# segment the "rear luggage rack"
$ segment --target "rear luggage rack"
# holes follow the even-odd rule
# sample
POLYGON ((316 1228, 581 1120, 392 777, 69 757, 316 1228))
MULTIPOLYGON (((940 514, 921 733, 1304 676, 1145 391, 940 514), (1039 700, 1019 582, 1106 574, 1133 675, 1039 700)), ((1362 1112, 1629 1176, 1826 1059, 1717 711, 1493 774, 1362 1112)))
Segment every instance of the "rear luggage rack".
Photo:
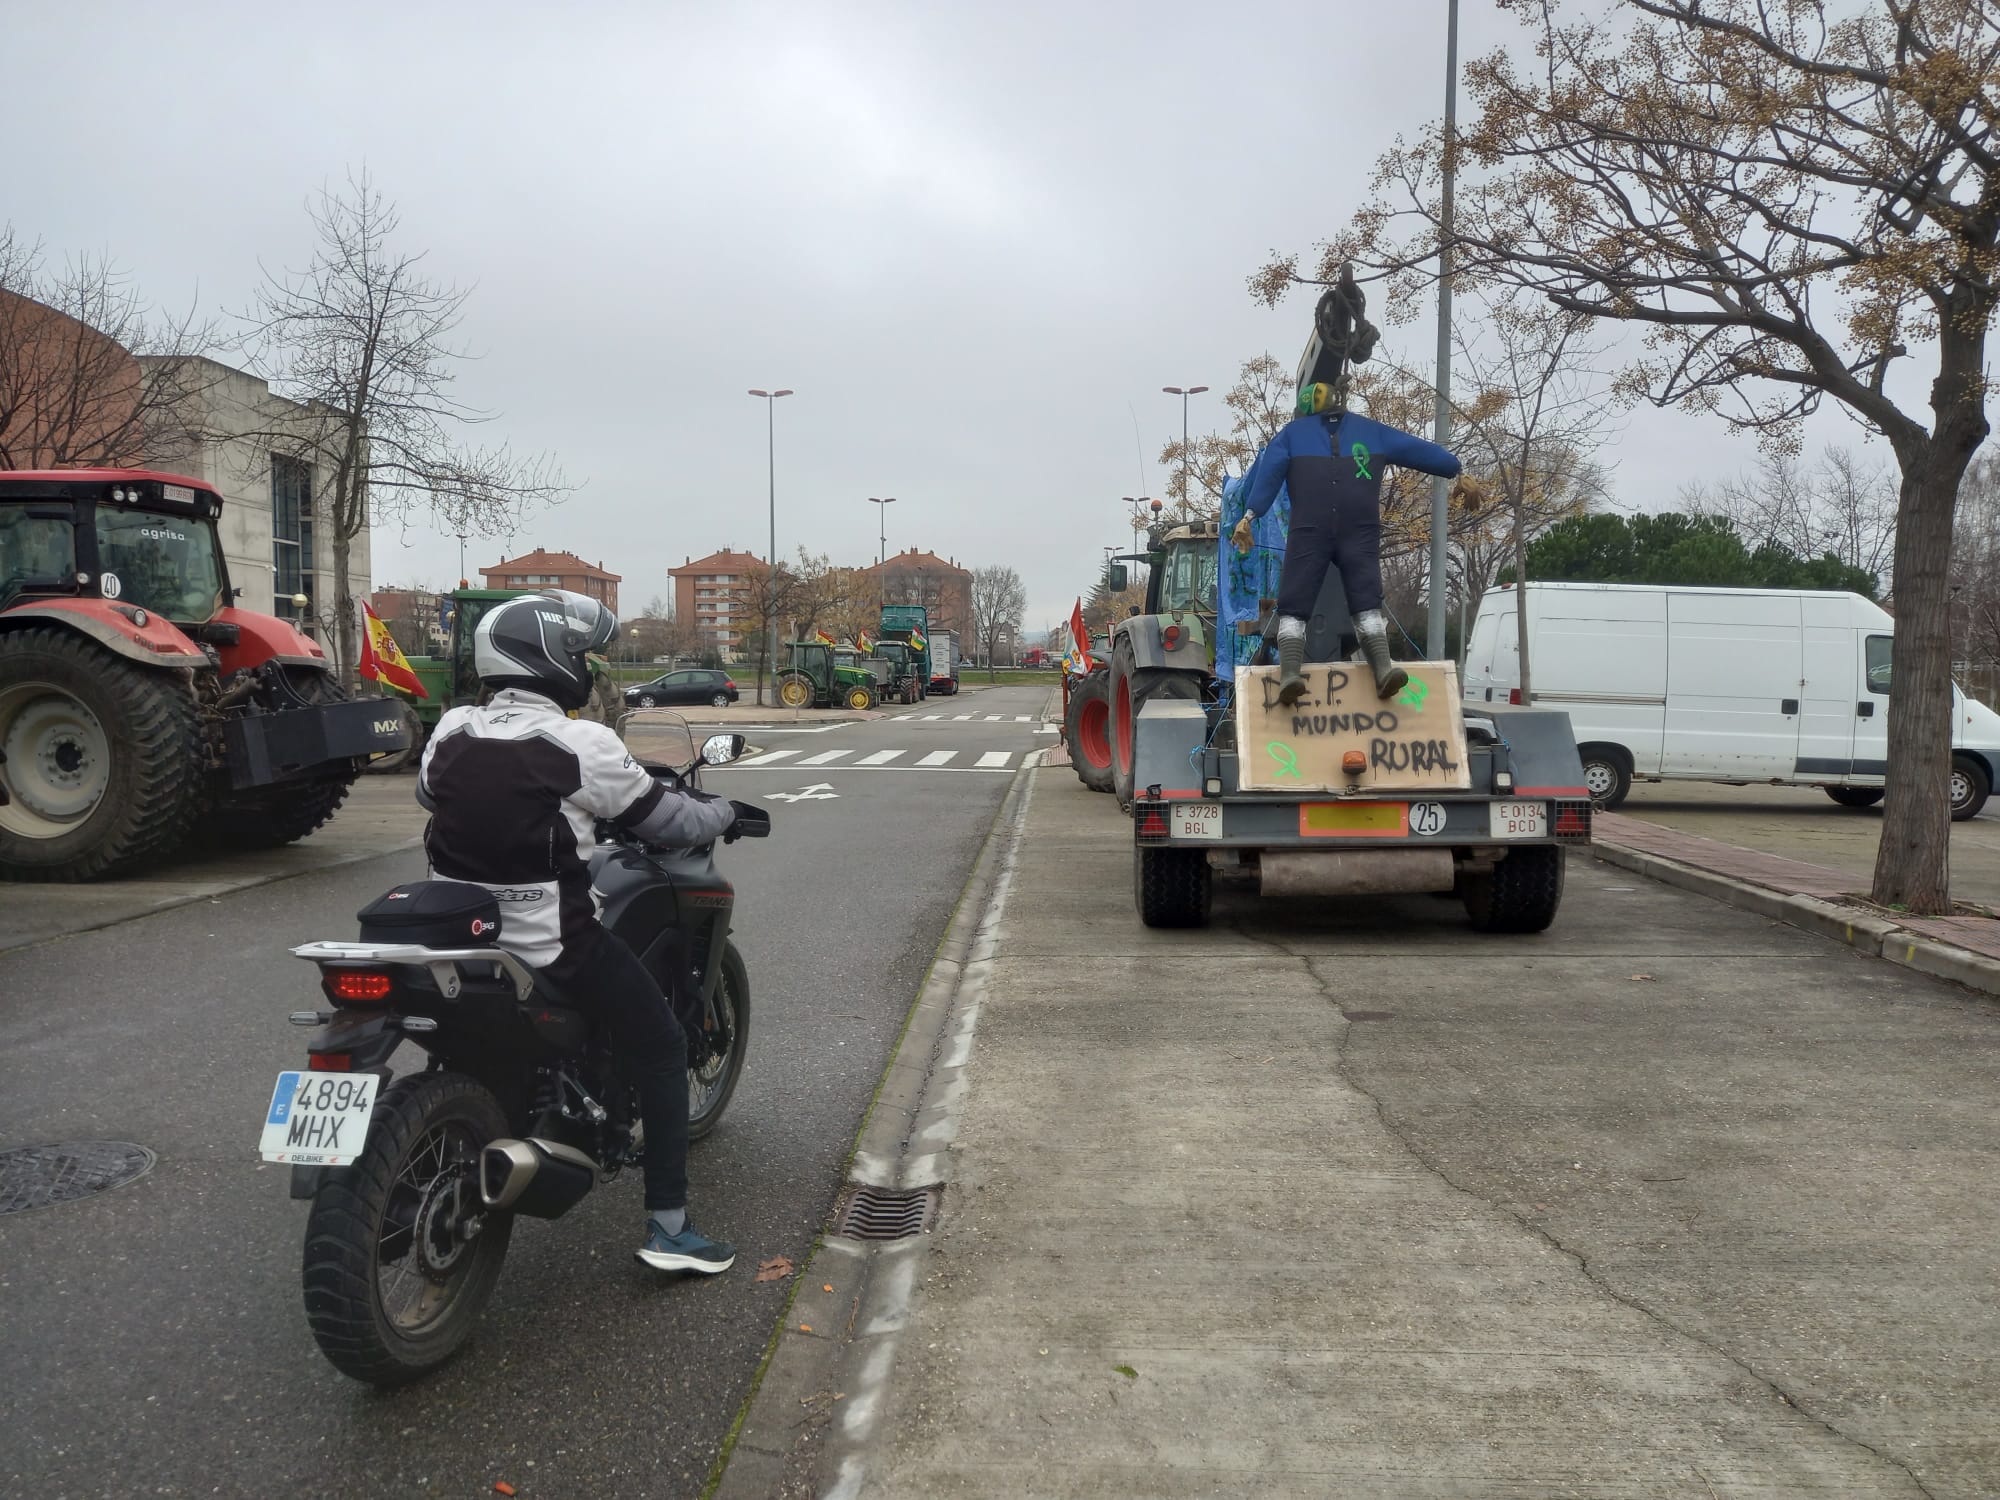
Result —
POLYGON ((426 967, 430 972, 441 995, 450 1000, 459 996, 463 980, 457 966, 461 963, 479 963, 496 967, 513 983, 518 999, 527 1000, 535 988, 534 974, 519 959, 504 950, 492 946, 455 949, 439 949, 407 944, 319 941, 291 949, 293 956, 316 964, 337 963, 375 963, 426 967))

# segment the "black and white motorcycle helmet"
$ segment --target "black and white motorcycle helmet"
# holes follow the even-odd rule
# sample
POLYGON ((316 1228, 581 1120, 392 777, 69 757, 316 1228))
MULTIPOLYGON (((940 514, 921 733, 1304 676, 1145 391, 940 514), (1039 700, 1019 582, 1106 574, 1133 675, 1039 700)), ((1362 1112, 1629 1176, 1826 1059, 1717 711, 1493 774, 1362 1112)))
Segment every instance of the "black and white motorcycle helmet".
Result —
POLYGON ((495 689, 520 688, 546 696, 565 709, 581 709, 590 699, 593 685, 586 654, 603 651, 618 635, 617 616, 601 603, 574 592, 552 589, 502 602, 483 614, 474 631, 474 666, 480 681, 495 689))

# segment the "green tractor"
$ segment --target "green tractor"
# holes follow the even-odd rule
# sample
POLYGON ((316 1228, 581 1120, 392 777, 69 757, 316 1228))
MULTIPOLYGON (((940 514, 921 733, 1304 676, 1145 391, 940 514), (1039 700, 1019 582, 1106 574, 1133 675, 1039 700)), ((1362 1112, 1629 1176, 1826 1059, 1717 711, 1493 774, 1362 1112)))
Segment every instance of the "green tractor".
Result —
POLYGON ((837 706, 859 711, 873 708, 877 700, 875 676, 863 667, 838 665, 832 647, 817 641, 797 641, 790 643, 791 663, 779 673, 776 685, 778 701, 786 707, 796 709, 837 706))
POLYGON ((923 696, 924 688, 919 676, 922 665, 919 655, 906 641, 884 640, 875 643, 872 650, 872 658, 882 670, 884 686, 878 695, 885 701, 892 698, 903 704, 914 704, 923 696))
POLYGON ((407 752, 380 757, 368 766, 371 772, 394 772, 414 767, 421 759, 423 747, 444 712, 452 707, 477 701, 480 689, 473 657, 473 634, 480 619, 497 603, 533 591, 462 588, 450 593, 450 641, 446 657, 412 656, 406 658, 429 696, 415 700, 385 688, 382 696, 395 702, 412 739, 407 752))

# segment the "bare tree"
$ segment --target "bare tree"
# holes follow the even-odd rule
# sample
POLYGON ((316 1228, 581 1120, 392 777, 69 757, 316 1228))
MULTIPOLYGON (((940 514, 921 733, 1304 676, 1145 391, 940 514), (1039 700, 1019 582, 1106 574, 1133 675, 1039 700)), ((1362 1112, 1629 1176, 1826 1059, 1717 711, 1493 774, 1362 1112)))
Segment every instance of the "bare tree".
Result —
POLYGON ((973 635, 988 663, 989 681, 998 680, 993 664, 996 643, 1008 629, 1019 632, 1025 615, 1026 597, 1024 584, 1016 569, 1002 565, 987 565, 973 570, 972 586, 973 635))
POLYGON ((124 274, 105 259, 86 257, 50 269, 41 245, 20 241, 11 226, 0 226, 0 469, 137 466, 163 448, 182 449, 201 423, 201 398, 216 367, 202 361, 222 343, 216 325, 194 313, 164 314, 150 309, 124 274))
MULTIPOLYGON (((1648 338, 1622 381, 1626 395, 1717 414, 1780 445, 1797 443, 1797 423, 1830 396, 1889 442, 1901 473, 1894 571, 1898 614, 1888 726, 1890 774, 1873 886, 1874 899, 1925 914, 1948 910, 1949 560, 1958 483, 1986 434, 1984 354, 2000 291, 1992 272, 2000 262, 1999 11, 1987 4, 1867 0, 1839 7, 1760 0, 1626 0, 1615 17, 1564 18, 1553 0, 1519 0, 1513 7, 1533 34, 1536 62, 1523 70, 1501 49, 1466 70, 1478 117, 1452 141, 1438 127, 1381 159, 1375 200, 1324 249, 1313 281, 1329 281, 1348 258, 1390 279, 1392 315, 1414 313, 1435 276, 1442 234, 1440 170, 1448 150, 1479 174, 1459 187, 1452 245, 1455 285, 1512 284, 1581 316, 1643 326, 1648 338), (1930 377, 1889 382, 1892 365, 1917 351, 1930 377)), ((1275 300, 1299 275, 1296 259, 1281 259, 1251 278, 1254 293, 1275 300)))
POLYGON ((510 531, 532 502, 556 503, 570 488, 548 457, 516 458, 505 445, 482 448, 461 445, 456 430, 492 420, 493 414, 466 405, 451 393, 459 363, 469 356, 452 342, 470 292, 424 274, 423 255, 394 247, 399 215, 363 172, 338 189, 323 188, 308 207, 317 245, 304 271, 267 274, 249 315, 249 342, 275 392, 296 405, 272 409, 270 431, 253 435, 332 474, 332 494, 314 497, 315 511, 329 522, 333 541, 335 641, 341 662, 352 663, 356 620, 348 567, 352 541, 373 520, 423 512, 446 534, 487 535, 510 531))
POLYGON ((1719 515, 1729 520, 1752 550, 1766 544, 1781 546, 1805 559, 1829 555, 1886 581, 1893 554, 1898 486, 1889 468, 1841 447, 1829 448, 1811 467, 1784 451, 1766 453, 1753 471, 1707 484, 1695 483, 1682 488, 1682 508, 1690 513, 1719 515))
POLYGON ((1470 398, 1454 411, 1454 430, 1465 434, 1460 446, 1475 450, 1477 466, 1511 519, 1510 553, 1515 581, 1521 704, 1532 704, 1528 611, 1526 607, 1527 546, 1535 531, 1585 508, 1602 476, 1590 457, 1602 439, 1604 420, 1602 392, 1591 363, 1600 351, 1588 344, 1589 319, 1515 295, 1497 298, 1477 315, 1459 324, 1459 364, 1469 375, 1470 398), (1464 336, 1468 326, 1481 331, 1476 342, 1464 336))

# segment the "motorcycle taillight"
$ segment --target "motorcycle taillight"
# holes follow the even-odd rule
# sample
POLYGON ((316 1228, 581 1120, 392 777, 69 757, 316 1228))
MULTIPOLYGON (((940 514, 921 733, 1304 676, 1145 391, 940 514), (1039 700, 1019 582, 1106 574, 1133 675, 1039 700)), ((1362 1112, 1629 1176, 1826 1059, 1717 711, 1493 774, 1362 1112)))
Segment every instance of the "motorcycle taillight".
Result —
POLYGON ((337 1005, 379 1004, 389 999, 394 990, 394 982, 389 974, 379 970, 344 967, 329 967, 322 970, 322 987, 327 996, 337 1005))

